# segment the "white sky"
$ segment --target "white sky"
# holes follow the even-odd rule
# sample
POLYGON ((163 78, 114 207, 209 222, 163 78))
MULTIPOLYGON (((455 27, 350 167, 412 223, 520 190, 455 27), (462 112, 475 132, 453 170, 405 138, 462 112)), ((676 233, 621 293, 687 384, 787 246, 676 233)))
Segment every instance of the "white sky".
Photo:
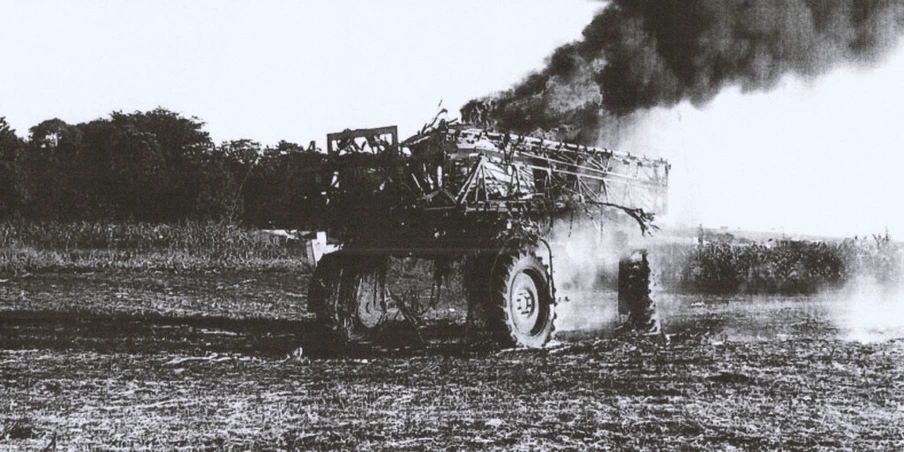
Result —
MULTIPOLYGON (((402 135, 410 134, 436 113, 439 101, 453 113, 468 99, 507 88, 541 64, 555 47, 576 39, 602 3, 579 0, 533 1, 460 0, 455 2, 397 0, 291 1, 0 1, 0 112, 23 137, 31 126, 56 116, 72 124, 106 116, 112 111, 148 110, 159 106, 204 120, 215 142, 246 137, 271 145, 282 139, 303 144, 342 129, 398 124, 402 135)), ((843 68, 812 83, 789 78, 772 93, 742 94, 732 89, 701 110, 688 105, 654 112, 620 144, 627 151, 665 156, 673 162, 670 222, 832 235, 876 234, 888 227, 893 236, 904 239, 904 82, 904 51, 898 51, 874 69, 843 68)))

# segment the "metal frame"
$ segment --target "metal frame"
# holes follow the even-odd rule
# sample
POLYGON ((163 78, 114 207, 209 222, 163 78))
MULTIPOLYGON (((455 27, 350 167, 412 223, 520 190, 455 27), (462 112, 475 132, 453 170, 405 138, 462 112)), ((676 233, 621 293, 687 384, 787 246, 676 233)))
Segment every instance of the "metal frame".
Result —
POLYGON ((327 153, 331 156, 354 154, 368 154, 375 155, 388 152, 397 155, 399 144, 397 126, 384 127, 367 129, 346 130, 342 132, 327 134, 327 153))

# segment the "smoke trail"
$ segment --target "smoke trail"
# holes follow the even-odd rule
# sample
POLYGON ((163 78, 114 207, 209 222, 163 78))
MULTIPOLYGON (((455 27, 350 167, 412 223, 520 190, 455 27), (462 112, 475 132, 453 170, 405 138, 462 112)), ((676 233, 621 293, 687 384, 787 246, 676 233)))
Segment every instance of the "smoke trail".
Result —
POLYGON ((615 134, 640 110, 658 106, 671 106, 686 100, 698 105, 705 104, 727 86, 740 86, 744 91, 769 90, 787 73, 807 78, 816 77, 843 63, 873 64, 895 46, 904 26, 904 0, 612 0, 583 31, 583 40, 560 47, 550 56, 546 67, 531 75, 506 92, 469 102, 461 110, 463 120, 524 134, 542 131, 563 139, 592 143, 615 134))

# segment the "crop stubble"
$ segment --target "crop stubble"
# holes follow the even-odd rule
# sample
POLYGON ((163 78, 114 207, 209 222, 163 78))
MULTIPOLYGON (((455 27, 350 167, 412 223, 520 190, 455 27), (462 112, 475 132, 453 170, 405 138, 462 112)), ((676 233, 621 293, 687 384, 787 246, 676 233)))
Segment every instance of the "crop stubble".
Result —
POLYGON ((195 273, 41 274, 0 283, 0 450, 79 446, 107 449, 399 449, 448 448, 675 450, 814 450, 895 450, 904 445, 904 341, 892 339, 865 344, 846 340, 828 317, 832 300, 789 298, 659 296, 669 340, 615 337, 607 331, 563 333, 563 340, 544 350, 474 351, 463 353, 450 329, 427 329, 429 344, 425 349, 322 350, 319 335, 304 310, 304 276, 280 272, 199 272, 195 273))

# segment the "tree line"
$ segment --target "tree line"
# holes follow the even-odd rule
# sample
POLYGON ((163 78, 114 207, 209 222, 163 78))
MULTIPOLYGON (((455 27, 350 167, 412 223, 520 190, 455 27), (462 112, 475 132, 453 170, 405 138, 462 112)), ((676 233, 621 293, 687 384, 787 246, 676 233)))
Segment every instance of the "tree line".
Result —
POLYGON ((49 119, 30 128, 27 138, 20 138, 0 116, 0 219, 80 221, 107 221, 176 222, 186 220, 221 221, 259 227, 314 228, 320 223, 319 169, 324 155, 312 143, 308 148, 282 140, 275 146, 262 147, 260 143, 246 138, 214 144, 200 119, 158 108, 151 111, 130 113, 112 112, 109 117, 72 125, 58 119, 49 119))

